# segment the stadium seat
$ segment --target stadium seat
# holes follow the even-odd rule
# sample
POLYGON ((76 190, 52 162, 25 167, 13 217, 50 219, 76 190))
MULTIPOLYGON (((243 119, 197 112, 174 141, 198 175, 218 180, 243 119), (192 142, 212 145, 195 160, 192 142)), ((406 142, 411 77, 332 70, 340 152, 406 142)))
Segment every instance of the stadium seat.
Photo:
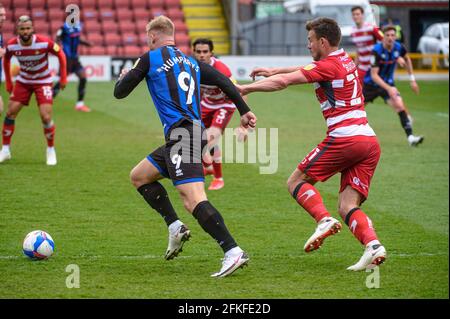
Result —
POLYGON ((146 33, 140 33, 138 36, 138 41, 140 46, 147 46, 148 44, 148 40, 147 40, 148 38, 146 33))
POLYGON ((124 55, 126 56, 133 57, 137 57, 141 56, 144 52, 142 52, 140 47, 138 46, 125 46, 124 49, 124 55))
POLYGON ((63 0, 63 9, 67 8, 68 5, 73 4, 77 5, 80 9, 82 8, 81 1, 82 0, 63 0))
POLYGON ((175 36, 175 42, 177 46, 190 46, 190 40, 189 36, 185 33, 176 33, 175 36))
POLYGON ((96 10, 97 8, 97 2, 94 0, 81 0, 81 9, 84 10, 88 9, 91 10, 96 10))
POLYGON ((98 33, 93 33, 89 32, 88 34, 87 32, 87 40, 94 46, 102 46, 104 43, 104 37, 102 34, 98 33))
POLYGON ((4 23, 2 28, 2 32, 5 33, 13 33, 15 32, 15 28, 16 28, 15 24, 11 23, 4 23))
POLYGON ((82 55, 89 55, 89 47, 81 45, 79 47, 79 54, 82 55))
POLYGON ((31 0, 30 3, 31 9, 45 9, 46 5, 46 0, 31 0))
POLYGON ((13 5, 14 9, 28 9, 29 7, 29 1, 27 0, 15 0, 13 5))
POLYGON ((34 22, 37 21, 43 21, 47 22, 48 21, 47 12, 45 9, 33 9, 31 15, 31 17, 34 22))
POLYGON ((133 12, 135 22, 137 20, 146 20, 147 24, 151 17, 151 13, 149 11, 145 10, 143 11, 134 9, 133 12))
POLYGON ((49 30, 49 25, 47 21, 35 21, 33 25, 34 31, 38 34, 44 35, 50 37, 51 37, 51 33, 49 30))
POLYGON ((60 29, 63 25, 64 21, 62 20, 55 20, 50 22, 50 34, 52 38, 56 38, 56 34, 59 28, 60 29))
POLYGON ((136 31, 135 26, 135 24, 126 19, 123 20, 119 19, 119 29, 121 34, 129 33, 133 33, 136 31))
POLYGON ((133 24, 133 12, 129 10, 125 10, 120 9, 116 10, 117 19, 119 22, 120 23, 124 23, 133 24))
POLYGON ((48 18, 50 22, 57 21, 61 21, 62 24, 65 19, 66 15, 66 14, 63 10, 59 9, 53 9, 53 8, 48 10, 48 18))
POLYGON ((147 4, 150 9, 154 7, 164 7, 164 0, 147 0, 147 4))
POLYGON ((104 35, 104 40, 107 45, 122 45, 122 40, 119 34, 115 33, 108 33, 104 35))
POLYGON ((115 11, 113 10, 100 10, 100 20, 105 21, 114 21, 115 19, 115 11))
POLYGON ((126 33, 122 35, 122 42, 124 46, 136 46, 139 44, 139 40, 135 33, 134 32, 132 33, 126 33))
POLYGON ((106 50, 105 47, 101 46, 94 46, 90 48, 89 49, 89 53, 92 55, 104 55, 106 54, 106 50))
POLYGON ((7 12, 11 9, 13 1, 14 3, 15 1, 13 0, 2 0, 1 2, 5 8, 7 12))
POLYGON ((98 20, 99 15, 97 10, 93 9, 85 9, 81 11, 82 17, 84 21, 91 20, 98 20))
MULTIPOLYGON (((129 9, 130 8, 130 4, 130 0, 114 0, 116 10, 120 10, 120 11, 129 9)), ((131 1, 131 2, 135 2, 133 1, 131 1)))
POLYGON ((93 20, 91 21, 89 20, 84 23, 85 29, 85 31, 89 32, 100 33, 101 31, 101 26, 99 22, 93 20))
POLYGON ((182 32, 187 33, 188 29, 188 28, 185 22, 180 20, 173 20, 173 21, 175 28, 176 32, 182 32))
POLYGON ((135 26, 136 24, 136 30, 138 34, 145 34, 147 23, 148 25, 149 19, 139 19, 141 20, 136 20, 135 26))
POLYGON ((63 6, 63 0, 47 0, 47 8, 50 9, 61 9, 63 6))
POLYGON ((119 25, 114 21, 102 21, 101 25, 103 34, 114 33, 118 33, 119 31, 119 25))
POLYGON ((165 10, 161 8, 154 8, 150 9, 150 10, 152 17, 157 17, 161 15, 167 15, 167 14, 166 10, 165 10))
POLYGON ((181 8, 181 4, 180 0, 164 0, 166 8, 181 8))
POLYGON ((116 56, 117 54, 117 46, 106 46, 106 53, 107 55, 116 56))
POLYGON ((178 8, 170 8, 167 10, 167 14, 170 19, 175 20, 183 20, 184 16, 184 14, 182 10, 178 8))
POLYGON ((15 32, 3 32, 3 37, 5 45, 10 39, 11 39, 17 36, 13 33, 15 32))
MULTIPOLYGON (((97 1, 97 6, 100 11, 105 10, 112 10, 114 9, 114 5, 113 1, 109 0, 110 1, 98 0, 97 1)), ((94 0, 91 1, 94 2, 94 0)))
POLYGON ((146 0, 131 0, 131 2, 130 4, 132 9, 146 10, 148 8, 146 0))
POLYGON ((27 15, 30 16, 31 14, 31 13, 28 9, 22 8, 18 8, 14 10, 14 17, 13 21, 15 22, 18 21, 18 18, 23 15, 27 15))

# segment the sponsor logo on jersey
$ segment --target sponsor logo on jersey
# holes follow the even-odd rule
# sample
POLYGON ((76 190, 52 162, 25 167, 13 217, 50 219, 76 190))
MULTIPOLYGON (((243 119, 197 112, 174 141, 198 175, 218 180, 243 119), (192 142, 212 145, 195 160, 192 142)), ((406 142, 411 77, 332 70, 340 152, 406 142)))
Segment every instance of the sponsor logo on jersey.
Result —
POLYGON ((54 43, 53 49, 55 52, 59 52, 60 48, 60 46, 56 43, 54 43))
POLYGON ((310 64, 309 64, 303 67, 303 69, 307 71, 311 70, 316 67, 316 65, 312 63, 310 64))

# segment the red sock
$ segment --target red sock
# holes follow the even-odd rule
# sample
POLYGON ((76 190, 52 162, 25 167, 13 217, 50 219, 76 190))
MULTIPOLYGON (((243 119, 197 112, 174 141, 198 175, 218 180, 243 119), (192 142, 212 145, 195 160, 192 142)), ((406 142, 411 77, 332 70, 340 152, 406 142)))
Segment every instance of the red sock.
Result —
POLYGON ((47 143, 48 147, 53 147, 54 145, 55 126, 54 124, 53 124, 52 123, 51 127, 47 128, 48 127, 44 127, 44 133, 47 140, 47 143))
POLYGON ((221 155, 221 151, 219 147, 217 146, 214 147, 213 162, 212 162, 214 173, 214 177, 217 178, 222 178, 222 164, 221 159, 222 161, 221 155))
POLYGON ((348 213, 346 217, 345 221, 355 237, 364 245, 366 245, 373 240, 379 240, 375 232, 372 222, 368 216, 364 212, 358 208, 355 208, 348 213))
POLYGON ((5 145, 10 145, 11 139, 15 129, 15 122, 16 121, 6 118, 6 116, 3 124, 2 137, 2 144, 5 145))
POLYGON ((329 217, 331 216, 324 205, 320 194, 314 186, 308 183, 304 182, 305 183, 300 183, 294 191, 293 195, 297 202, 318 222, 325 217, 329 217))

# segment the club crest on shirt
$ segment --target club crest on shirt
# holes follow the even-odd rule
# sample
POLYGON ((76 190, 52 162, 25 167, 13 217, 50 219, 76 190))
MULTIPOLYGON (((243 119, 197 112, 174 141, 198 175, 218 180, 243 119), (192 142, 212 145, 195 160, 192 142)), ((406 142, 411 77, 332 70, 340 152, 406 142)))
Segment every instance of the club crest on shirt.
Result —
POLYGON ((311 70, 316 67, 316 65, 312 63, 310 64, 309 64, 303 67, 303 69, 307 71, 311 70))
POLYGON ((59 52, 60 48, 58 44, 56 43, 54 43, 53 49, 55 52, 59 52))

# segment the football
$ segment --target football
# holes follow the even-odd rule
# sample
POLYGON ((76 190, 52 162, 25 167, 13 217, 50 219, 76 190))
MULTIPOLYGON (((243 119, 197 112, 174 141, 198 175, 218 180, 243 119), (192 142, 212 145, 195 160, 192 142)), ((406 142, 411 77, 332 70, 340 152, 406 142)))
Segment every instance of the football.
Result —
POLYGON ((23 245, 23 251, 26 256, 32 259, 36 260, 47 259, 53 254, 55 246, 52 238, 49 234, 44 231, 39 230, 35 230, 27 234, 24 240, 23 245))

